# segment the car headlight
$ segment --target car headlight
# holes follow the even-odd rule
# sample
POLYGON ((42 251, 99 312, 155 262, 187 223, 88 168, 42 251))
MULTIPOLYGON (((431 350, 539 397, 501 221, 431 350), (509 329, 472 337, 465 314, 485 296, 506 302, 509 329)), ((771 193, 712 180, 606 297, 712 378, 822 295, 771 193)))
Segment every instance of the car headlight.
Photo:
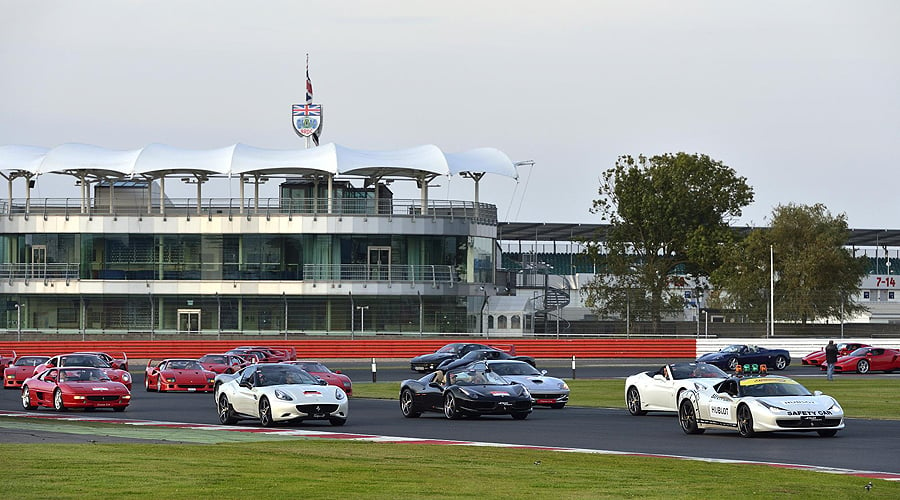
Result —
POLYGON ((210 384, 214 383, 214 378, 207 378, 207 384, 210 384))
POLYGON ((294 399, 291 395, 284 391, 277 388, 274 392, 275 397, 281 400, 287 401, 291 401, 294 399))
POLYGON ((335 397, 338 401, 342 401, 346 396, 346 395, 342 389, 336 387, 335 393, 335 397))
POLYGON ((130 374, 127 372, 125 372, 122 376, 122 380, 126 382, 130 380, 130 374))
POLYGON ((763 406, 771 411, 787 411, 787 409, 768 403, 765 401, 761 400, 757 400, 757 402, 761 404, 763 406))
POLYGON ((473 399, 477 399, 480 395, 476 392, 464 387, 460 387, 459 390, 467 396, 473 399))
POLYGON ((842 407, 840 405, 834 398, 831 398, 833 403, 831 407, 828 408, 829 411, 839 411, 843 413, 842 407))
POLYGON ((131 395, 129 393, 128 395, 124 395, 123 394, 122 399, 126 399, 127 400, 131 399, 131 395))
POLYGON ((559 388, 565 390, 569 390, 569 386, 563 381, 561 383, 559 388))
POLYGON ((78 400, 82 400, 86 399, 86 397, 81 395, 77 395, 73 396, 73 399, 78 400))
POLYGON ((168 384, 174 384, 175 382, 175 378, 173 377, 166 377, 165 379, 168 384))

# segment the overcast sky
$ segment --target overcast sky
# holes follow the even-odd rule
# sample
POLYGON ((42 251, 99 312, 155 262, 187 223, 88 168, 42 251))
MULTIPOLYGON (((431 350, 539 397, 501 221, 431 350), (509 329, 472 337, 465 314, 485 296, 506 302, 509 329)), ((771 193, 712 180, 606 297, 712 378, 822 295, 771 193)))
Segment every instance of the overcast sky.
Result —
MULTIPOLYGON (((487 146, 502 150, 514 161, 535 160, 535 166, 520 168, 520 179, 495 178, 482 181, 481 200, 496 204, 501 220, 528 222, 600 222, 589 210, 602 174, 622 154, 705 153, 732 167, 754 187, 756 200, 736 223, 764 225, 776 204, 822 202, 835 214, 846 212, 851 228, 900 228, 897 148, 900 143, 900 3, 896 1, 596 1, 334 1, 22 1, 0 0, 0 144, 57 145, 76 141, 116 149, 136 149, 155 142, 191 149, 217 148, 239 142, 263 148, 298 149, 305 144, 290 127, 290 104, 304 101, 305 56, 308 52, 315 99, 326 110, 322 140, 360 149, 397 149, 432 143, 449 153, 487 146)), ((79 196, 71 178, 51 175, 40 177, 34 197, 79 196)), ((472 200, 473 189, 470 179, 437 180, 431 198, 472 200)), ((394 183, 397 196, 414 198, 416 193, 394 183)), ((204 196, 237 195, 204 192, 204 196)))

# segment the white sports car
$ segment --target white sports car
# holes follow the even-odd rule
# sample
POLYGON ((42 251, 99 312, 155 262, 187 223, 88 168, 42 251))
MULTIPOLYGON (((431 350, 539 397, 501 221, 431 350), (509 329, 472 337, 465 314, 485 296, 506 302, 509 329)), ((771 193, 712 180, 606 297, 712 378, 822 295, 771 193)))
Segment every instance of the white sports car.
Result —
POLYGON ((339 426, 344 424, 348 417, 348 398, 343 390, 311 375, 297 366, 282 364, 255 364, 240 370, 232 380, 221 379, 215 391, 219 419, 222 424, 232 424, 241 419, 258 419, 262 426, 269 427, 278 422, 297 422, 305 420, 328 420, 332 425, 339 426))
POLYGON ((490 370, 500 375, 510 382, 521 384, 526 387, 534 400, 534 405, 543 405, 558 409, 563 408, 568 401, 570 391, 566 382, 558 378, 546 376, 547 370, 538 370, 528 362, 513 360, 489 360, 484 362, 490 370))
POLYGON ((682 391, 695 388, 695 383, 713 385, 727 379, 729 375, 714 365, 703 363, 692 362, 668 364, 655 371, 642 372, 628 377, 625 382, 625 395, 626 407, 632 415, 644 415, 648 411, 666 411, 673 412, 677 411, 678 398, 682 391))
POLYGON ((751 437, 758 432, 789 431, 815 431, 822 437, 832 437, 839 430, 844 428, 843 410, 835 399, 818 391, 811 393, 802 385, 791 379, 784 377, 751 376, 730 378, 713 386, 698 385, 695 389, 683 392, 679 400, 679 420, 683 431, 688 434, 699 434, 708 429, 735 429, 744 437, 751 437))

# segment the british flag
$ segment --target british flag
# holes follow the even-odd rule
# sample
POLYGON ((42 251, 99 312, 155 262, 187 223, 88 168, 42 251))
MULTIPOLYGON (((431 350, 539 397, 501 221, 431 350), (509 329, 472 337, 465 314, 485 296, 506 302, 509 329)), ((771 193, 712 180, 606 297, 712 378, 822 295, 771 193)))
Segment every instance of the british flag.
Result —
POLYGON ((318 104, 294 104, 292 107, 292 112, 293 116, 321 116, 322 107, 318 104))

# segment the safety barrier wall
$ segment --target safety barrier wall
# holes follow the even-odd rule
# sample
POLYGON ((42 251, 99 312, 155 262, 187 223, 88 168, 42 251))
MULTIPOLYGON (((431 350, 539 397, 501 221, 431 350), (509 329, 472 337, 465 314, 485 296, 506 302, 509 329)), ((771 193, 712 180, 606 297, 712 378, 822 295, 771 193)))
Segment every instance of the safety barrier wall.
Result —
MULTIPOLYGON (((640 340, 618 339, 445 339, 378 340, 310 340, 261 342, 256 345, 266 345, 274 347, 295 347, 298 358, 409 358, 436 350, 447 343, 458 342, 484 343, 506 350, 514 349, 515 353, 541 358, 569 358, 573 356, 591 358, 693 358, 697 350, 694 339, 648 339, 640 340)), ((0 342, 0 350, 15 350, 18 355, 29 354, 53 355, 63 353, 81 351, 123 351, 132 359, 176 357, 197 357, 209 353, 220 353, 242 344, 235 341, 200 340, 158 341, 110 341, 46 341, 0 342)))

